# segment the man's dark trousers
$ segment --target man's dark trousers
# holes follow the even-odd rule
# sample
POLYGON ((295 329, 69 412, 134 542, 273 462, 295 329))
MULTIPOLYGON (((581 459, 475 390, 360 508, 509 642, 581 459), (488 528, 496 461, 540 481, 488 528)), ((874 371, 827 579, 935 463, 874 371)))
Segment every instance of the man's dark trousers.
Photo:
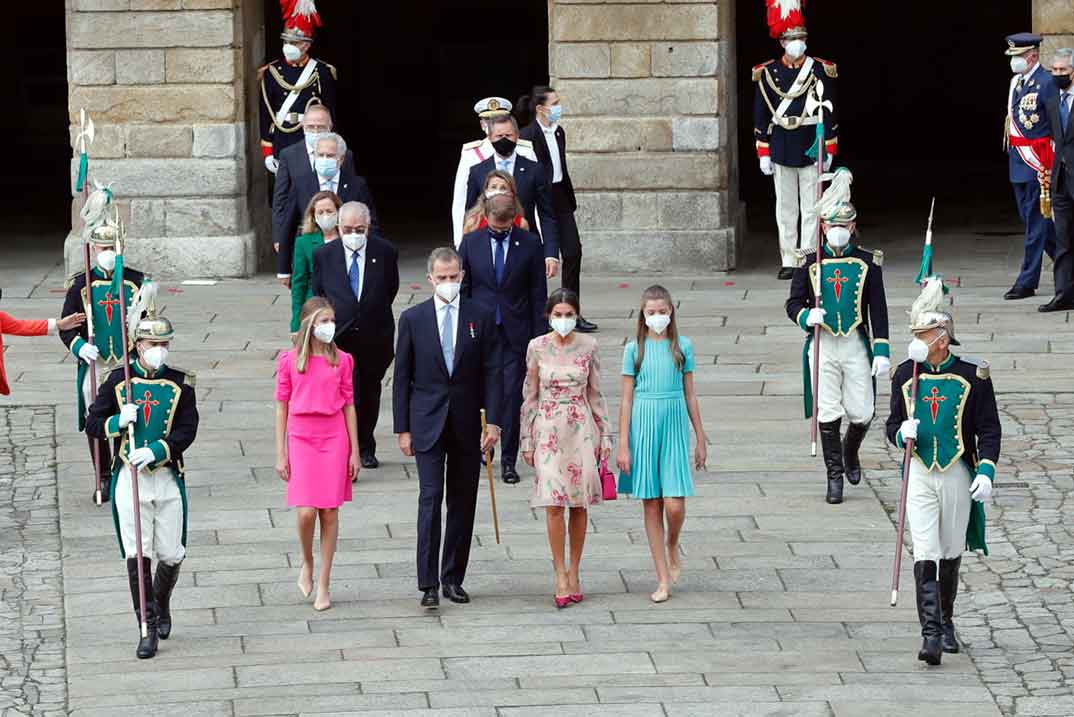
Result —
POLYGON ((1025 226, 1025 251, 1020 273, 1014 284, 1015 287, 1037 290, 1039 283, 1043 253, 1054 258, 1056 246, 1056 228, 1052 221, 1043 217, 1040 210, 1040 183, 1036 180, 1028 182, 1011 182, 1019 214, 1025 226))
POLYGON ((497 332, 501 347, 503 386, 503 398, 501 414, 501 444, 502 448, 501 463, 504 468, 515 468, 520 442, 520 416, 523 384, 525 377, 525 347, 519 348, 510 344, 502 324, 497 326, 497 332))
POLYGON ((570 210, 569 198, 562 187, 562 183, 551 184, 551 196, 559 227, 560 250, 562 259, 561 276, 561 284, 563 288, 569 289, 580 295, 580 273, 582 258, 582 248, 579 231, 574 216, 574 212, 570 210))

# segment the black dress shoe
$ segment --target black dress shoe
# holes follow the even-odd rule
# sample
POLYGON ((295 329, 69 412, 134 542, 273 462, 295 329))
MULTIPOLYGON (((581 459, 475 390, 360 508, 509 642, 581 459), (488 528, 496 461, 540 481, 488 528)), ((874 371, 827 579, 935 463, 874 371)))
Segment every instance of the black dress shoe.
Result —
POLYGON ((579 317, 576 323, 576 331, 583 333, 591 333, 598 330, 598 325, 583 318, 579 317))
POLYGON ((778 280, 789 280, 793 278, 794 271, 794 267, 782 267, 778 273, 778 280))
POLYGON ((423 595, 420 601, 421 607, 428 609, 437 609, 439 606, 439 598, 437 588, 433 587, 434 588, 428 588, 423 591, 423 595))
POLYGON ((1034 289, 1016 286, 1014 286, 1004 294, 1004 300, 1017 300, 1027 298, 1034 296, 1036 292, 1034 289))
POLYGON ((442 589, 444 597, 455 603, 465 604, 470 602, 470 598, 467 592, 460 586, 444 584, 442 589))
POLYGON ((379 462, 376 457, 372 454, 366 454, 361 456, 361 467, 369 469, 375 469, 379 467, 379 462))
POLYGON ((504 466, 502 469, 502 478, 504 483, 509 484, 516 484, 520 483, 520 477, 514 466, 504 466))
POLYGON ((1038 307, 1038 311, 1046 313, 1060 311, 1066 311, 1074 309, 1074 302, 1060 298, 1057 296, 1047 303, 1038 307))

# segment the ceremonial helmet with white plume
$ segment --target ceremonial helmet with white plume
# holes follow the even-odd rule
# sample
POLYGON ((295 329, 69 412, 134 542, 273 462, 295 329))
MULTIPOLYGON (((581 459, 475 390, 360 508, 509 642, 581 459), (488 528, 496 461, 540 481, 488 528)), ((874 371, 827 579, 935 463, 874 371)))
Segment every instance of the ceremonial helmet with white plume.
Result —
POLYGON ((913 303, 910 310, 910 331, 915 334, 938 328, 944 329, 951 345, 960 345, 955 335, 953 319, 952 315, 943 309, 945 293, 942 277, 933 275, 927 278, 919 296, 913 303))
POLYGON ((157 284, 146 276, 132 300, 128 312, 128 333, 132 338, 132 342, 141 339, 150 339, 162 335, 167 337, 159 340, 170 340, 172 333, 170 321, 162 317, 157 317, 155 301, 157 296, 157 284), (167 323, 167 331, 158 326, 151 326, 152 321, 162 320, 167 323))
POLYGON ((851 185, 853 181, 853 174, 845 167, 838 167, 831 176, 831 184, 824 192, 821 198, 816 205, 817 214, 822 221, 833 226, 847 226, 856 220, 857 216, 856 210, 851 202, 851 185))
POLYGON ((315 6, 314 0, 280 0, 281 10, 284 22, 284 28, 280 37, 287 42, 313 42, 315 29, 322 26, 322 20, 315 6))
POLYGON ((94 182, 96 188, 88 196, 85 203, 80 211, 80 217, 83 222, 83 239, 88 242, 97 228, 108 223, 109 213, 112 206, 113 194, 110 187, 94 182))
POLYGON ((804 39, 807 35, 803 11, 805 0, 766 0, 767 14, 767 21, 771 38, 785 40, 804 39))

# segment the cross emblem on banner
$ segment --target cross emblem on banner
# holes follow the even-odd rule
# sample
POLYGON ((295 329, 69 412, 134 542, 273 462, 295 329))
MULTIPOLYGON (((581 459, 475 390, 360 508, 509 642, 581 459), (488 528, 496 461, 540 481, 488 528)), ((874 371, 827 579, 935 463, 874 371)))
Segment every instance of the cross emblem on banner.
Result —
POLYGON ((939 403, 946 401, 947 397, 939 395, 939 388, 933 387, 931 390, 929 395, 922 398, 923 401, 929 403, 932 421, 935 424, 938 415, 939 407, 939 403))
POLYGON ((104 307, 106 314, 107 321, 110 325, 112 322, 113 310, 113 306, 120 304, 120 299, 112 299, 112 294, 110 291, 105 294, 105 298, 97 302, 98 305, 104 307))
POLYGON ((144 422, 148 427, 152 411, 152 407, 160 405, 159 401, 152 398, 151 392, 147 390, 144 394, 144 399, 136 399, 135 403, 142 406, 143 412, 144 422))
POLYGON ((840 301, 841 299, 842 284, 848 282, 849 278, 842 275, 841 270, 837 268, 834 271, 833 276, 826 279, 826 282, 833 285, 836 301, 840 301))

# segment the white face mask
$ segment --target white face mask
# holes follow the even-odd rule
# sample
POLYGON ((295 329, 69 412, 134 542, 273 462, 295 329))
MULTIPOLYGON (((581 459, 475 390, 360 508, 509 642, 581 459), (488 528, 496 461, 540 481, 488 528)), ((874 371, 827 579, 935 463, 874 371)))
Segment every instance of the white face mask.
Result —
POLYGON ((913 338, 909 345, 908 351, 908 355, 911 360, 917 363, 921 363, 927 360, 929 350, 932 345, 941 338, 942 334, 940 334, 930 342, 926 342, 918 337, 913 338))
POLYGON ((305 131, 304 136, 307 147, 307 151, 314 151, 316 144, 322 133, 318 132, 305 131))
POLYGON ((485 198, 490 199, 494 198, 494 197, 507 194, 507 191, 500 189, 491 189, 485 192, 485 198))
POLYGON ((98 266, 106 272, 110 272, 114 270, 116 259, 116 252, 110 249, 101 251, 97 254, 96 261, 98 266))
POLYGON ((326 322, 316 325, 313 329, 313 335, 319 340, 325 343, 332 343, 335 333, 336 327, 334 322, 326 322))
POLYGON ((291 43, 285 43, 282 49, 284 57, 288 62, 296 62, 302 57, 302 49, 291 43))
POLYGON ((1017 74, 1024 74, 1029 66, 1028 61, 1023 57, 1019 56, 1011 57, 1010 64, 1012 73, 1017 74))
POLYGON ((160 346, 153 346, 142 352, 142 357, 144 361, 151 369, 155 370, 159 369, 164 365, 167 358, 168 352, 167 348, 160 346))
POLYGON ((457 282, 441 282, 434 287, 435 294, 446 303, 452 303, 459 294, 461 289, 461 284, 457 282))
POLYGON ((576 317, 573 316, 569 317, 559 317, 550 319, 549 323, 553 330, 560 336, 566 338, 575 329, 577 321, 576 317))
POLYGON ((834 226, 829 229, 826 235, 827 241, 830 246, 834 248, 842 248, 848 245, 852 234, 848 228, 840 226, 834 226))
POLYGON ((658 334, 663 334, 671 323, 672 317, 668 314, 654 314, 645 316, 645 323, 649 329, 658 334))
POLYGON ((316 215, 315 219, 316 223, 321 229, 321 230, 326 232, 335 228, 338 220, 338 213, 333 213, 331 214, 316 215))
POLYGON ((351 234, 344 234, 341 238, 345 247, 352 252, 360 251, 366 246, 367 238, 365 233, 353 233, 351 234))
POLYGON ((315 168, 318 175, 327 179, 335 177, 339 170, 339 166, 335 157, 317 157, 315 160, 315 168))
POLYGON ((793 59, 796 60, 802 57, 806 51, 806 44, 804 40, 796 39, 789 42, 788 43, 785 48, 786 54, 793 59))

